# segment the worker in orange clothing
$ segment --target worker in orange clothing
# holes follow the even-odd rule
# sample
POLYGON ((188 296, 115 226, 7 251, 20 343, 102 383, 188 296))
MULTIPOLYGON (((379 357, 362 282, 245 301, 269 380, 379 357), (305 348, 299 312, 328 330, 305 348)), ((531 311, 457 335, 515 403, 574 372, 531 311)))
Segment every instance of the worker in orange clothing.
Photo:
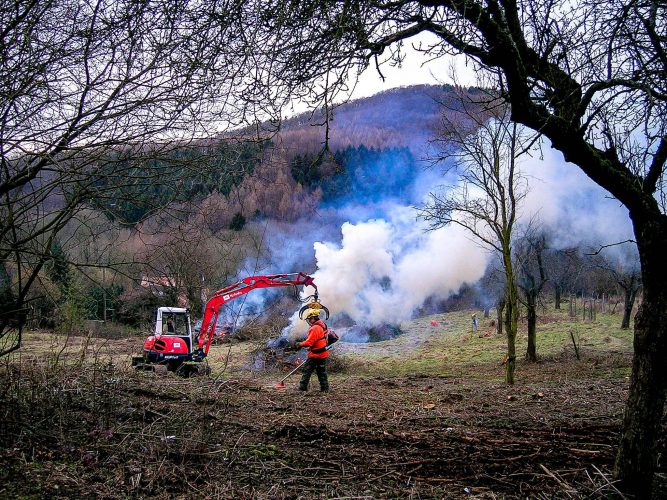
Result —
POLYGON ((327 349, 327 326, 319 317, 320 309, 310 309, 306 312, 304 320, 311 326, 308 331, 306 340, 298 344, 301 347, 308 348, 307 360, 302 367, 303 374, 300 381, 299 390, 303 391, 307 391, 312 373, 315 371, 319 381, 321 391, 325 392, 329 390, 329 385, 326 364, 329 353, 327 349))

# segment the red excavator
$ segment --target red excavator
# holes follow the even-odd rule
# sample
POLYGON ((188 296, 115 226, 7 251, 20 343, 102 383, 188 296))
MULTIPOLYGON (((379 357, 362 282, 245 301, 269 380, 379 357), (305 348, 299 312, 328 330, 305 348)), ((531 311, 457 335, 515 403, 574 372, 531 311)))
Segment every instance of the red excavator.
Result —
POLYGON ((323 310, 328 319, 329 310, 318 302, 318 292, 312 277, 302 273, 247 277, 214 293, 205 306, 204 316, 198 336, 192 331, 188 309, 171 307, 158 307, 153 334, 146 339, 142 356, 132 357, 132 365, 139 369, 154 371, 156 366, 166 366, 168 371, 173 371, 185 376, 210 373, 210 367, 202 361, 206 359, 214 335, 219 314, 222 306, 226 303, 258 288, 269 288, 289 286, 312 286, 316 292, 303 300, 309 302, 300 309, 299 316, 308 308, 318 308, 323 310))

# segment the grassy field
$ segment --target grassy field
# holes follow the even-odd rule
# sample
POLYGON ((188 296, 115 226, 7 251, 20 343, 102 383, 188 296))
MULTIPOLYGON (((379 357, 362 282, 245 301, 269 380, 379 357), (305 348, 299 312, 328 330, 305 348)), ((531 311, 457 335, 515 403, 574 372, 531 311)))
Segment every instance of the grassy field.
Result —
MULTIPOLYGON (((417 375, 466 377, 500 381, 504 379, 503 361, 506 351, 506 338, 498 335, 492 318, 484 319, 478 311, 460 311, 423 317, 400 324, 402 335, 387 341, 364 343, 346 343, 344 334, 332 353, 347 370, 361 376, 404 376, 417 375), (477 312, 480 319, 479 330, 472 332, 471 312, 477 312)), ((576 359, 575 343, 582 359, 595 361, 601 376, 627 376, 629 368, 606 362, 614 367, 609 373, 604 370, 605 359, 630 356, 632 352, 632 329, 620 329, 621 315, 598 312, 594 321, 570 318, 566 309, 542 308, 538 319, 537 336, 538 365, 544 365, 546 370, 551 361, 576 359)), ((130 337, 111 339, 33 331, 26 334, 22 350, 9 361, 21 360, 47 362, 55 366, 62 364, 103 363, 125 364, 130 363, 131 355, 140 355, 145 335, 140 333, 130 337)), ((208 360, 214 377, 231 376, 240 372, 252 372, 252 355, 263 347, 265 342, 261 340, 212 345, 208 360)), ((522 361, 527 345, 526 324, 522 321, 517 339, 518 374, 529 364, 522 361)))
MULTIPOLYGON (((496 335, 491 319, 482 319, 477 332, 471 331, 471 310, 447 314, 438 314, 417 319, 401 325, 404 335, 388 341, 365 344, 343 344, 338 351, 341 356, 349 358, 359 372, 368 375, 396 376, 421 374, 504 380, 504 369, 501 365, 506 352, 506 338, 496 335)), ((595 322, 572 320, 565 311, 547 310, 540 316, 537 335, 538 357, 543 361, 575 359, 573 336, 581 357, 598 360, 610 356, 628 356, 632 351, 632 331, 620 329, 620 316, 616 314, 598 314, 595 322)), ((525 352, 527 345, 526 325, 522 322, 517 340, 517 352, 520 359, 525 352)), ((628 375, 627 367, 623 367, 616 375, 628 375)), ((526 363, 519 362, 519 375, 526 363)))

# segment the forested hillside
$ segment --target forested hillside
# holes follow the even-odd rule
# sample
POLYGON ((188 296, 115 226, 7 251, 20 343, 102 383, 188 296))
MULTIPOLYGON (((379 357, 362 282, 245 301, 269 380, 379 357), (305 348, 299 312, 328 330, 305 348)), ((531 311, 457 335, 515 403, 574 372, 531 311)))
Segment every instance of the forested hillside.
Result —
MULTIPOLYGON (((443 114, 457 107, 452 87, 417 86, 397 89, 335 107, 331 120, 329 149, 325 151, 321 113, 305 113, 287 120, 278 134, 261 140, 238 137, 142 148, 138 155, 132 145, 99 159, 85 180, 91 193, 78 216, 72 219, 53 244, 48 262, 29 295, 31 325, 56 327, 81 325, 84 320, 109 318, 136 325, 148 318, 156 304, 186 303, 198 312, 206 295, 238 275, 269 269, 277 271, 313 269, 312 241, 320 236, 326 240, 340 239, 340 207, 351 205, 366 207, 393 199, 411 203, 413 183, 422 170, 420 161, 426 153, 429 139, 437 133, 443 114), (298 252, 294 248, 306 223, 309 233, 298 252)), ((53 190, 41 205, 54 210, 76 194, 78 183, 74 182, 61 190, 53 190)), ((13 275, 11 266, 2 272, 13 275)))
POLYGON ((361 191, 361 199, 378 199, 390 194, 402 196, 418 173, 417 162, 426 155, 429 142, 435 137, 442 122, 443 113, 456 108, 456 98, 451 87, 415 86, 391 90, 371 97, 353 101, 335 108, 330 125, 329 152, 323 153, 325 131, 318 125, 324 117, 320 114, 305 113, 287 120, 278 135, 262 141, 221 139, 217 144, 176 148, 155 158, 147 154, 145 162, 125 160, 122 155, 107 160, 115 175, 108 175, 103 168, 98 182, 101 189, 118 184, 116 193, 92 201, 93 205, 104 209, 111 218, 125 224, 136 225, 156 210, 177 203, 199 202, 209 210, 216 206, 214 227, 222 228, 236 218, 235 227, 242 226, 240 221, 259 216, 295 220, 303 209, 317 203, 351 198, 353 191, 361 191))
MULTIPOLYGON (((427 143, 434 138, 442 124, 442 114, 460 108, 459 99, 451 86, 418 85, 393 89, 365 98, 352 101, 334 108, 331 118, 330 146, 333 151, 344 149, 350 146, 355 147, 362 144, 370 148, 381 149, 389 147, 407 147, 418 156, 422 154, 427 143)), ((324 114, 316 113, 304 113, 285 121, 281 135, 284 144, 290 151, 313 153, 321 147, 324 136, 322 128, 314 125, 324 123, 324 114)), ((474 95, 476 89, 469 89, 468 93, 474 95)))

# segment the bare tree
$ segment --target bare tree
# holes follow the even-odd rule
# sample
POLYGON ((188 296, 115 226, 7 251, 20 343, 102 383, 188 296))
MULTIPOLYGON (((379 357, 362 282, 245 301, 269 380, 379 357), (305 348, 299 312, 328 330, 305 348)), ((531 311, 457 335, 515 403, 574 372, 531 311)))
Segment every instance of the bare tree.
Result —
POLYGON ((621 324, 621 328, 625 329, 629 328, 636 297, 642 285, 638 256, 636 254, 634 246, 626 245, 623 250, 612 253, 608 250, 604 253, 599 253, 595 254, 591 257, 593 266, 610 275, 614 282, 623 290, 624 300, 624 310, 621 324))
POLYGON ((552 250, 546 253, 544 257, 544 262, 551 286, 553 288, 555 309, 560 311, 563 294, 573 292, 580 277, 583 269, 585 269, 586 265, 579 253, 577 248, 567 248, 565 249, 552 250))
POLYGON ((527 234, 521 240, 516 252, 518 263, 518 286, 522 293, 521 301, 526 308, 527 316, 527 326, 528 338, 526 356, 527 361, 537 362, 536 334, 538 298, 548 280, 544 261, 544 257, 547 247, 546 236, 542 234, 527 234))
POLYGON ((450 224, 458 224, 471 233, 480 243, 496 252, 501 259, 505 282, 505 309, 507 343, 506 382, 513 385, 516 362, 516 339, 518 324, 518 295, 512 250, 514 232, 520 204, 526 193, 527 186, 518 169, 517 160, 522 153, 527 139, 509 119, 509 109, 503 105, 482 109, 477 104, 464 100, 462 109, 457 119, 446 118, 444 130, 440 138, 443 148, 443 160, 453 161, 452 167, 458 175, 458 185, 443 193, 431 193, 430 202, 420 210, 420 216, 430 223, 430 228, 434 229, 450 224))
MULTIPOLYGON (((239 23, 235 2, 217 2, 215 16, 200 2, 104 0, 43 2, 22 0, 0 4, 0 186, 0 262, 3 305, 0 314, 0 356, 19 347, 26 314, 26 302, 31 286, 35 283, 59 232, 86 206, 110 207, 109 189, 117 193, 124 187, 142 188, 165 172, 151 163, 154 157, 177 159, 170 151, 184 147, 202 136, 254 121, 271 113, 266 86, 257 87, 251 75, 255 63, 245 55, 252 29, 239 23)), ((202 167, 196 160, 189 163, 191 169, 202 167)))
POLYGON ((438 41, 416 46, 433 58, 462 53, 478 68, 494 76, 502 96, 511 104, 512 119, 544 135, 566 160, 580 167, 591 179, 607 190, 629 210, 642 265, 643 301, 636 316, 633 366, 623 432, 614 473, 626 491, 648 498, 657 462, 657 446, 667 384, 667 309, 667 266, 663 265, 667 242, 667 218, 665 214, 664 171, 667 158, 667 90, 666 3, 656 0, 615 0, 609 1, 525 0, 515 1, 447 0, 349 1, 294 3, 278 0, 262 3, 269 14, 264 20, 269 33, 284 40, 274 70, 287 81, 309 87, 316 81, 324 82, 312 95, 326 106, 332 91, 346 87, 344 79, 333 81, 336 75, 385 61, 399 63, 406 56, 400 46, 420 33, 434 34, 438 41))

